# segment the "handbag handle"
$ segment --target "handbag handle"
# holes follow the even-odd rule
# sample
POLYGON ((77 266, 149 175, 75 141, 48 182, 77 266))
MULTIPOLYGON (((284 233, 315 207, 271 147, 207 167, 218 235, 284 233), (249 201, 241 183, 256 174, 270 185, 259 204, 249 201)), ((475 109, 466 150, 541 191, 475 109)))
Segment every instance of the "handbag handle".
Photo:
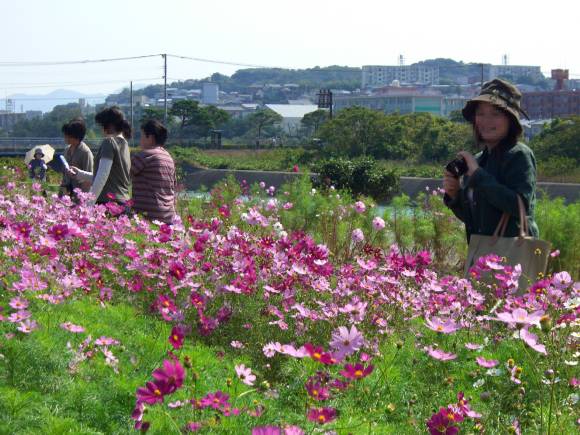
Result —
MULTIPOLYGON (((519 234, 518 239, 523 240, 529 233, 529 225, 527 217, 525 210, 525 206, 522 199, 518 193, 517 198, 518 205, 519 223, 519 234)), ((510 218, 510 213, 504 212, 501 217, 491 239, 490 244, 494 246, 497 241, 498 237, 504 237, 505 232, 510 218)))

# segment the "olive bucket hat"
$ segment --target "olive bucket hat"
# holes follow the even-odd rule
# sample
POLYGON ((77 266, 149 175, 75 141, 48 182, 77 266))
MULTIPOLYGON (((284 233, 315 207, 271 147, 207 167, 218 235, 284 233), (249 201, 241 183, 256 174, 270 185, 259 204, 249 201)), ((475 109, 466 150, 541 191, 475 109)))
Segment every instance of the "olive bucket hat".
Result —
POLYGON ((474 123, 475 112, 478 102, 485 102, 490 103, 499 108, 505 111, 512 116, 521 134, 523 130, 520 121, 520 114, 529 119, 528 115, 521 107, 521 103, 522 95, 518 89, 512 84, 504 80, 497 78, 484 83, 479 95, 468 101, 462 111, 463 117, 468 121, 474 123))

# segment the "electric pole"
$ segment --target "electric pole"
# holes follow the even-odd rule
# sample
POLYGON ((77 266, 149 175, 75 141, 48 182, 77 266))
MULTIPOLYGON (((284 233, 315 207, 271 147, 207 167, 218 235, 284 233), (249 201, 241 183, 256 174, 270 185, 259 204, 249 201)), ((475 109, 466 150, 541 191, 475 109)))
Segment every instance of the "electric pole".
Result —
MULTIPOLYGON (((130 126, 133 131, 134 122, 133 115, 134 117, 133 109, 134 105, 133 100, 133 83, 131 80, 130 85, 130 126)), ((131 146, 135 145, 134 144, 134 138, 133 140, 134 135, 132 135, 131 140, 131 146)))
POLYGON ((164 59, 164 123, 167 127, 167 114, 168 116, 167 107, 167 54, 162 54, 162 55, 164 59))

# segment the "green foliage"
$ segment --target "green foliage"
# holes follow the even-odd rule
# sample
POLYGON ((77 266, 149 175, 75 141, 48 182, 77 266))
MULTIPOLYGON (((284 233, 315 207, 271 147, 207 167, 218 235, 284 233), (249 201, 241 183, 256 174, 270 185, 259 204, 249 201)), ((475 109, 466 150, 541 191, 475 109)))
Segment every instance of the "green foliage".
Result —
POLYGON ((362 107, 352 107, 340 111, 335 118, 325 123, 320 129, 320 136, 326 146, 336 153, 347 156, 370 155, 376 158, 396 160, 410 160, 418 162, 430 162, 435 161, 442 162, 451 158, 458 151, 470 148, 472 143, 471 127, 467 124, 461 124, 426 113, 418 113, 406 115, 392 114, 386 114, 362 107))
MULTIPOLYGON (((62 125, 74 118, 82 116, 82 112, 78 103, 70 103, 68 104, 55 106, 52 111, 47 113, 41 118, 26 120, 22 120, 14 125, 11 135, 18 137, 62 137, 61 131, 62 125)), ((96 129, 93 115, 85 118, 88 130, 96 129)))
POLYGON ((394 170, 387 169, 378 165, 372 157, 360 157, 353 160, 349 160, 342 158, 331 158, 327 160, 323 160, 316 164, 313 169, 319 174, 319 186, 333 186, 338 189, 344 189, 350 191, 354 196, 362 195, 369 196, 378 201, 385 201, 390 199, 395 193, 399 191, 399 180, 394 170))
POLYGON ((329 119, 329 112, 322 109, 320 109, 313 112, 306 114, 303 118, 301 122, 303 126, 309 130, 310 134, 316 134, 320 126, 329 119))
POLYGON ((549 125, 545 126, 543 131, 531 140, 530 145, 534 151, 537 159, 541 162, 543 160, 547 161, 555 157, 559 158, 572 159, 576 162, 576 166, 580 166, 580 116, 572 116, 564 119, 556 118, 549 125))
POLYGON ((537 201, 536 212, 536 219, 540 232, 540 237, 551 242, 553 250, 560 250, 560 255, 551 260, 549 266, 549 272, 554 272, 563 270, 567 270, 575 279, 580 279, 580 230, 580 202, 565 205, 563 199, 559 198, 551 200, 543 196, 537 201))
POLYGON ((140 119, 140 123, 142 124, 150 120, 156 120, 163 123, 165 113, 163 108, 157 107, 151 106, 153 107, 146 107, 142 110, 140 119))
POLYGON ((265 109, 259 109, 250 115, 248 117, 249 122, 256 130, 258 139, 260 139, 262 131, 265 127, 271 126, 278 122, 282 121, 282 117, 277 113, 267 108, 265 109))

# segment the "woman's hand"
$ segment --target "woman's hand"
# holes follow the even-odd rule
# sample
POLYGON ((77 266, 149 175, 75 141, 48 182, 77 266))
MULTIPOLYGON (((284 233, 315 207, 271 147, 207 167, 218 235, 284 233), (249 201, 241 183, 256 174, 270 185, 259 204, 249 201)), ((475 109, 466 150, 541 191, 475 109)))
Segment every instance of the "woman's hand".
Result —
POLYGON ((479 167, 479 166, 476 160, 472 154, 467 151, 462 151, 457 154, 457 155, 465 160, 468 170, 466 175, 471 176, 479 167))
POLYGON ((77 177, 79 169, 78 168, 74 166, 70 166, 67 171, 67 175, 75 180, 77 177))
POLYGON ((443 182, 443 187, 447 195, 453 199, 457 196, 460 186, 459 179, 454 176, 449 171, 445 170, 443 182))

